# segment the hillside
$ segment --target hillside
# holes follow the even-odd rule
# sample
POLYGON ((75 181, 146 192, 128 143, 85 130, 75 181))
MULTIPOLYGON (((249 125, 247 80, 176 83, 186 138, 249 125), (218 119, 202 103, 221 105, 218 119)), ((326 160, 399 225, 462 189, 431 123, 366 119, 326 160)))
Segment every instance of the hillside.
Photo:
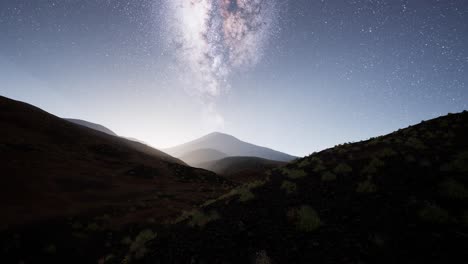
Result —
POLYGON ((268 160, 260 158, 254 157, 229 157, 221 159, 207 162, 194 165, 194 167, 201 168, 212 171, 218 174, 226 177, 237 182, 246 182, 259 179, 263 179, 266 175, 265 173, 269 170, 275 168, 276 168, 284 165, 288 163, 278 161, 268 160))
MULTIPOLYGON (((97 262, 102 263, 464 263, 467 256, 468 234, 468 111, 431 120, 387 135, 356 143, 337 146, 295 161, 285 166, 271 170, 266 178, 235 188, 216 198, 202 202, 165 225, 152 222, 131 224, 121 231, 80 224, 88 222, 74 218, 67 222, 42 224, 37 228, 21 232, 12 231, 2 235, 4 258, 16 264, 22 259, 26 262, 69 263, 97 262)), ((101 224, 101 218, 97 218, 96 223, 101 224)))
MULTIPOLYGON (((424 122, 388 135, 357 143, 343 145, 314 154, 271 172, 269 179, 245 185, 182 216, 173 228, 160 230, 158 237, 144 246, 150 250, 145 255, 144 261, 172 263, 294 263, 464 263, 467 257, 468 233, 468 120, 468 111, 424 122)), ((131 251, 119 256, 126 255, 132 257, 131 251)))
POLYGON ((9 229, 42 221, 85 214, 112 215, 109 225, 118 226, 130 222, 146 221, 150 218, 157 222, 161 222, 197 202, 216 195, 225 190, 227 182, 213 173, 203 170, 186 167, 183 162, 155 149, 142 144, 106 134, 80 125, 73 124, 30 105, 0 96, 0 137, 1 183, 0 202, 2 210, 0 221, 0 230, 9 229))
POLYGON ((172 148, 164 149, 165 152, 175 157, 182 157, 191 152, 201 149, 212 149, 224 153, 228 156, 245 156, 256 157, 273 160, 288 162, 296 158, 296 157, 277 151, 267 148, 254 145, 240 140, 230 135, 217 132, 206 135, 200 138, 178 146, 172 148))
POLYGON ((225 153, 218 151, 214 149, 198 149, 187 153, 180 157, 179 158, 191 166, 196 167, 200 164, 206 162, 222 159, 228 156, 225 153))
POLYGON ((90 128, 113 136, 117 136, 118 135, 108 128, 99 124, 93 123, 88 121, 77 119, 65 118, 65 120, 76 124, 90 128))

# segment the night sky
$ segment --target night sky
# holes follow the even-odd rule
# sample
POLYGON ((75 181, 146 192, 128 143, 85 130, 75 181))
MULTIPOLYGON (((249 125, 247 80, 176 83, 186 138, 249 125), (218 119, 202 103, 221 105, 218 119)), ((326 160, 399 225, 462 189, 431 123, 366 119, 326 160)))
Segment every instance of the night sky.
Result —
POLYGON ((226 132, 247 141, 298 155, 303 155, 348 141, 356 141, 383 134, 435 117, 468 109, 468 2, 444 0, 387 0, 346 0, 153 0, 133 1, 111 0, 1 0, 0 5, 0 94, 36 105, 58 116, 79 118, 105 125, 120 135, 136 137, 157 147, 169 147, 214 131, 226 132))

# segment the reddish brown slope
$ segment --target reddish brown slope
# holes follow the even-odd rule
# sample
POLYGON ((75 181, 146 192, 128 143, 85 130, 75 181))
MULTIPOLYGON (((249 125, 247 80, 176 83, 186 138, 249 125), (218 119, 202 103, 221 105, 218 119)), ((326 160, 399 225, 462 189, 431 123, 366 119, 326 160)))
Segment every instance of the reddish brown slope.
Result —
POLYGON ((220 193, 225 183, 222 178, 203 170, 187 167, 180 161, 162 152, 121 138, 115 137, 65 121, 28 104, 0 97, 0 205, 3 217, 0 218, 0 230, 12 225, 29 223, 38 220, 44 220, 55 217, 89 213, 98 214, 111 213, 114 224, 121 224, 130 221, 146 221, 150 218, 160 221, 195 203, 220 193))

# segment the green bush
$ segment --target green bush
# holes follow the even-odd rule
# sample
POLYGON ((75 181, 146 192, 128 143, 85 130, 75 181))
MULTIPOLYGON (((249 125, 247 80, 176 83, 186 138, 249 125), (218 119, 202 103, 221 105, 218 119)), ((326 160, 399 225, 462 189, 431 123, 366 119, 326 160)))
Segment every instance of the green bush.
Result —
POLYGON ((334 173, 341 175, 351 173, 352 171, 352 167, 344 163, 341 163, 333 169, 334 173))
POLYGON ((94 231, 98 231, 100 228, 98 224, 94 222, 93 223, 89 223, 87 227, 87 231, 93 232, 94 231))
POLYGON ((440 184, 439 189, 440 194, 445 197, 458 200, 464 200, 468 198, 468 189, 461 183, 453 179, 448 179, 440 184))
POLYGON ((298 163, 298 167, 302 168, 306 167, 310 165, 310 161, 306 159, 303 159, 302 161, 298 163))
POLYGON ((450 220, 450 216, 448 212, 444 209, 436 205, 425 205, 418 213, 418 214, 421 220, 432 223, 441 224, 448 223, 450 220))
POLYGON ((321 163, 320 163, 316 165, 313 170, 315 172, 320 172, 326 170, 326 167, 321 163))
POLYGON ((297 191, 297 184, 293 182, 285 180, 285 181, 282 182, 281 189, 286 191, 287 194, 289 194, 293 193, 297 191))
POLYGON ((468 151, 460 153, 456 156, 454 160, 449 163, 442 166, 441 169, 443 171, 453 172, 466 173, 468 172, 468 151))
POLYGON ((321 221, 317 213, 314 209, 307 205, 302 205, 301 207, 297 208, 293 208, 288 211, 288 217, 293 220, 297 230, 304 232, 311 232, 315 230, 321 226, 321 221))
POLYGON ((360 182, 357 187, 356 190, 358 193, 373 193, 377 191, 377 186, 369 180, 365 180, 367 181, 360 182))
POLYGON ((423 142, 418 138, 414 137, 411 137, 406 141, 406 145, 415 149, 422 150, 427 148, 423 142))
POLYGON ((361 172, 361 174, 368 175, 373 175, 377 172, 379 168, 384 166, 385 164, 384 162, 377 158, 373 158, 368 165, 366 165, 361 172))
POLYGON ((48 254, 55 254, 57 251, 57 249, 55 245, 54 244, 50 244, 44 247, 44 252, 48 254))
POLYGON ((191 219, 188 224, 193 227, 197 226, 199 227, 203 227, 207 224, 213 221, 220 219, 220 215, 215 211, 213 210, 206 214, 202 211, 198 210, 194 210, 191 215, 191 219))
POLYGON ((304 170, 293 169, 283 168, 282 170, 284 174, 285 175, 289 178, 294 179, 302 178, 308 175, 307 174, 304 170))
POLYGON ((462 216, 461 221, 462 224, 466 226, 468 226, 468 211, 465 211, 462 216))
POLYGON ((382 149, 378 154, 378 156, 383 158, 392 157, 398 154, 392 149, 387 147, 387 148, 382 149))
POLYGON ((336 176, 336 175, 328 171, 324 173, 321 176, 321 180, 324 181, 335 181, 337 177, 336 176))
POLYGON ((239 197, 239 201, 242 202, 246 202, 254 199, 255 197, 255 196, 249 188, 240 188, 238 191, 239 197))
POLYGON ((134 255, 136 257, 135 258, 139 259, 145 256, 147 252, 146 243, 156 238, 157 234, 153 232, 153 231, 149 229, 144 229, 146 230, 141 231, 135 238, 130 245, 129 249, 130 253, 134 255))

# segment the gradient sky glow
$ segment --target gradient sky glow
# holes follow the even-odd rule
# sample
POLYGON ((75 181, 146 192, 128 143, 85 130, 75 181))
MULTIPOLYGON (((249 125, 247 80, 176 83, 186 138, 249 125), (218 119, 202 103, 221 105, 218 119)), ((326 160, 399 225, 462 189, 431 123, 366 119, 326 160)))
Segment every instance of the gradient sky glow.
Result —
POLYGON ((30 103, 58 116, 78 118, 105 125, 120 135, 137 138, 159 148, 169 147, 196 138, 213 131, 225 132, 246 141, 298 155, 304 155, 345 142, 362 140, 448 113, 468 109, 468 3, 463 0, 274 0, 153 0, 133 1, 111 0, 1 0, 0 5, 0 95, 30 103))

